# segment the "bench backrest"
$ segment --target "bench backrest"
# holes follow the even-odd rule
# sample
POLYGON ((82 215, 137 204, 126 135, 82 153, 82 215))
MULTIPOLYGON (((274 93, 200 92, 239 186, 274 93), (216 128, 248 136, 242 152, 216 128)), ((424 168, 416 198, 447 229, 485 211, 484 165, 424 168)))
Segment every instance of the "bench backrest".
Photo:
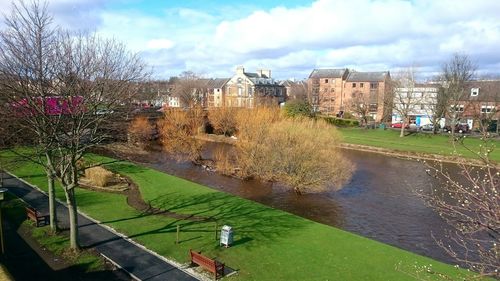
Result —
POLYGON ((35 209, 30 207, 26 207, 26 210, 31 214, 35 216, 39 215, 38 214, 38 213, 35 209))
POLYGON ((199 264, 204 266, 215 270, 216 266, 216 261, 202 255, 196 252, 192 251, 190 251, 192 261, 199 264))

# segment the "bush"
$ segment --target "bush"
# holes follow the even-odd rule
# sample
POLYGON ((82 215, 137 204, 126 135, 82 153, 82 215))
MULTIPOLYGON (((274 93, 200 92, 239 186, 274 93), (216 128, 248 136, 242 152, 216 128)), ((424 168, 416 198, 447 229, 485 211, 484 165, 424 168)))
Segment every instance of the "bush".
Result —
POLYGON ((359 122, 358 120, 350 119, 346 119, 331 117, 320 117, 323 119, 328 123, 334 125, 338 127, 355 127, 359 126, 359 122))
POLYGON ((103 187, 108 186, 114 179, 114 174, 111 172, 102 167, 97 167, 87 168, 85 171, 85 176, 92 184, 96 186, 103 187))
POLYGON ((135 118, 130 124, 128 130, 129 142, 134 144, 138 144, 141 146, 145 146, 148 141, 152 139, 153 131, 153 127, 150 123, 147 118, 143 116, 140 116, 135 118))
POLYGON ((284 112, 287 117, 296 117, 298 116, 313 117, 314 115, 312 108, 308 102, 303 100, 293 100, 286 103, 284 107, 284 112))
POLYGON ((230 136, 234 134, 236 130, 236 109, 231 107, 220 107, 212 109, 208 112, 208 117, 210 123, 214 129, 216 134, 221 134, 226 136, 230 136))

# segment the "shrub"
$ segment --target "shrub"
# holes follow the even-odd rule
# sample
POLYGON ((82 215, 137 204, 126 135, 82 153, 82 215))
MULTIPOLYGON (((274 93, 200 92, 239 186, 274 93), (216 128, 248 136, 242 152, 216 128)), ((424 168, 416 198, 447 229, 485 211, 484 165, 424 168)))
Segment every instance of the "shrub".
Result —
POLYGON ((350 119, 346 119, 331 117, 320 117, 328 123, 334 125, 338 127, 355 127, 359 126, 359 121, 357 120, 350 119))
POLYGON ((314 115, 312 108, 309 103, 308 101, 302 100, 294 100, 286 102, 286 103, 284 107, 284 112, 287 117, 295 117, 299 116, 308 117, 313 117, 314 115))
POLYGON ((141 146, 145 146, 148 141, 151 140, 153 132, 153 127, 148 120, 147 117, 141 116, 137 116, 130 124, 128 130, 128 136, 129 142, 140 145, 141 146))
POLYGON ((236 130, 236 109, 231 107, 220 107, 209 110, 208 117, 210 123, 214 129, 216 134, 221 134, 226 136, 230 136, 234 134, 236 130))

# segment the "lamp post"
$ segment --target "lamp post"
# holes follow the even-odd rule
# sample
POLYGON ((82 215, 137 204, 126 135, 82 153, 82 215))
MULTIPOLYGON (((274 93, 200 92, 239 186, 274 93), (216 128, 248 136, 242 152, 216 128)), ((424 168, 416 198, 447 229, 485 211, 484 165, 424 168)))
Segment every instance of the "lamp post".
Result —
POLYGON ((4 254, 4 246, 3 229, 2 210, 2 203, 4 199, 5 195, 5 192, 8 190, 5 188, 0 188, 0 236, 1 250, 1 254, 4 254))

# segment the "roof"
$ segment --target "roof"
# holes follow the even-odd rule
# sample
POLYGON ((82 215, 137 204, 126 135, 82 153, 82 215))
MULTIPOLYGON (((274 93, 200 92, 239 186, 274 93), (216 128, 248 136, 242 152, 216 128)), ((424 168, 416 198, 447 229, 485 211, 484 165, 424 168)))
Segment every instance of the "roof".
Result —
POLYGON ((350 73, 346 81, 351 82, 383 82, 388 75, 389 75, 389 71, 384 71, 382 72, 350 72, 350 73))
POLYGON ((251 73, 245 72, 244 75, 245 75, 249 78, 260 78, 259 74, 257 73, 251 73))
POLYGON ((259 77, 255 78, 248 78, 256 85, 267 85, 278 86, 282 86, 280 83, 275 80, 271 78, 262 78, 259 77))
POLYGON ((314 69, 311 73, 309 77, 310 78, 341 78, 346 74, 347 70, 348 69, 342 68, 344 69, 314 69))
POLYGON ((214 89, 218 88, 222 88, 230 79, 231 78, 217 78, 213 79, 208 79, 204 82, 206 82, 206 88, 214 89))
POLYGON ((478 81, 471 81, 466 84, 466 89, 462 100, 473 101, 496 102, 500 102, 500 80, 480 80, 478 81), (479 92, 477 96, 471 96, 471 88, 478 88, 479 92))

